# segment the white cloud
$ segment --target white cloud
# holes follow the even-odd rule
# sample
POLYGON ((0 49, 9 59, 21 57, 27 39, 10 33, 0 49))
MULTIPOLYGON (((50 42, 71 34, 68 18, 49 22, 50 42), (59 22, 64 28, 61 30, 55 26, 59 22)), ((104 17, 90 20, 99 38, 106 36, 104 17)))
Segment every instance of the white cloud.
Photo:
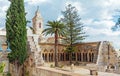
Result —
POLYGON ((83 11, 87 10, 84 8, 82 3, 76 1, 72 2, 74 1, 67 1, 65 5, 71 4, 76 7, 76 9, 79 11, 77 12, 81 14, 79 15, 82 15, 86 13, 83 11))
POLYGON ((77 1, 69 0, 71 1, 67 1, 66 4, 70 3, 78 9, 78 12, 81 18, 82 18, 82 22, 84 23, 86 29, 85 30, 90 37, 87 38, 87 41, 93 41, 97 40, 95 41, 107 40, 112 41, 117 48, 120 48, 120 47, 117 46, 120 46, 120 44, 117 43, 120 42, 119 37, 120 39, 119 35, 120 37, 120 33, 119 31, 115 32, 114 33, 111 29, 111 26, 112 28, 115 24, 114 20, 113 22, 114 18, 113 15, 115 15, 115 10, 118 9, 119 9, 120 5, 120 1, 118 0, 92 0, 93 1, 87 0, 89 1, 83 0, 79 1, 75 0, 77 1))
POLYGON ((4 0, 0 0, 0 18, 1 22, 0 20, 0 26, 4 26, 5 22, 5 20, 6 12, 9 6, 10 2, 8 0, 2 1, 4 0))
POLYGON ((5 5, 7 6, 0 7, 0 11, 1 9, 0 13, 0 17, 3 17, 1 18, 5 17, 6 13, 5 13, 7 10, 9 6, 5 5))
POLYGON ((57 18, 58 22, 62 17, 63 19, 63 15, 59 15, 57 18))
POLYGON ((87 29, 85 29, 87 32, 87 34, 94 36, 96 35, 101 36, 102 33, 102 35, 111 36, 119 36, 120 35, 120 31, 114 32, 109 29, 97 29, 90 27, 84 27, 87 29))
POLYGON ((25 2, 29 2, 27 3, 33 5, 37 4, 41 4, 46 2, 50 2, 50 0, 25 0, 25 2))

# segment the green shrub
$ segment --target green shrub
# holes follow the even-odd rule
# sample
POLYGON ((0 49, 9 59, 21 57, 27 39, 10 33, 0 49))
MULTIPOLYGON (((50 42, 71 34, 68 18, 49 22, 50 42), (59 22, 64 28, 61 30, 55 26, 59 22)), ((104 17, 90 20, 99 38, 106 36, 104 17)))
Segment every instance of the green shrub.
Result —
POLYGON ((64 66, 65 65, 60 65, 59 68, 63 68, 64 66))
POLYGON ((26 71, 25 74, 25 76, 29 76, 29 71, 26 71))
POLYGON ((52 68, 54 68, 54 65, 52 64, 49 66, 52 68))
POLYGON ((5 75, 7 76, 11 76, 11 74, 9 72, 5 75))
POLYGON ((0 63, 0 73, 4 73, 3 72, 5 66, 5 63, 1 62, 3 63, 0 63))

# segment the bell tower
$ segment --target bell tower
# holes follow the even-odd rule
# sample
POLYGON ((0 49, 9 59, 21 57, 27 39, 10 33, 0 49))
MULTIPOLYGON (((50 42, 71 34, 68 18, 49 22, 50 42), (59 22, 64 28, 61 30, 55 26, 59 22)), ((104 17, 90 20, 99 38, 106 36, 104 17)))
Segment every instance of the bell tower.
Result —
POLYGON ((40 36, 42 36, 43 26, 43 19, 39 11, 39 7, 38 7, 35 13, 35 15, 32 20, 33 24, 33 28, 35 33, 36 34, 40 36))

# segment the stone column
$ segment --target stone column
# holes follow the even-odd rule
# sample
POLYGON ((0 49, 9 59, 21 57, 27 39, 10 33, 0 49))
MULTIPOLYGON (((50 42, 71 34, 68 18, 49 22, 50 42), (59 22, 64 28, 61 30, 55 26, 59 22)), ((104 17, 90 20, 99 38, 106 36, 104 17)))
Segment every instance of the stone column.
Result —
POLYGON ((93 61, 92 57, 92 53, 90 53, 91 55, 91 63, 93 61))
POLYGON ((87 54, 87 58, 88 60, 87 61, 89 62, 89 51, 87 54))
POLYGON ((81 53, 81 60, 83 63, 83 53, 81 53))
POLYGON ((49 53, 47 53, 47 62, 49 62, 49 53))
POLYGON ((53 53, 53 62, 55 58, 54 52, 53 53))

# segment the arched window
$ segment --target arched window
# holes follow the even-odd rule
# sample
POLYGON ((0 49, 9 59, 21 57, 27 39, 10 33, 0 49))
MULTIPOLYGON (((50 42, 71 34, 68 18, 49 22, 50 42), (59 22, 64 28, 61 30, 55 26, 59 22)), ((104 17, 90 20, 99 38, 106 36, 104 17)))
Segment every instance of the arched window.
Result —
POLYGON ((70 54, 66 53, 66 61, 69 61, 69 55, 70 54))
POLYGON ((83 52, 83 63, 85 60, 85 54, 83 52))
POLYGON ((79 61, 82 61, 81 57, 82 59, 81 54, 82 53, 79 53, 79 61))
POLYGON ((63 61, 63 57, 61 52, 60 57, 60 61, 63 61))
POLYGON ((51 61, 51 57, 49 52, 49 63, 51 61))
POLYGON ((91 53, 89 53, 89 62, 91 62, 91 53))
POLYGON ((51 55, 51 60, 53 63, 53 52, 51 55))
POLYGON ((85 53, 85 59, 86 57, 85 61, 87 62, 88 58, 87 60, 87 53, 85 53))
POLYGON ((72 59, 74 62, 76 58, 75 53, 72 53, 72 59))
POLYGON ((62 53, 62 57, 63 59, 62 60, 64 61, 64 53, 62 53))
POLYGON ((77 61, 79 61, 80 60, 79 53, 77 53, 77 61))
POLYGON ((47 54, 45 54, 45 61, 47 61, 47 54))
POLYGON ((45 60, 44 53, 42 54, 43 60, 45 60))

